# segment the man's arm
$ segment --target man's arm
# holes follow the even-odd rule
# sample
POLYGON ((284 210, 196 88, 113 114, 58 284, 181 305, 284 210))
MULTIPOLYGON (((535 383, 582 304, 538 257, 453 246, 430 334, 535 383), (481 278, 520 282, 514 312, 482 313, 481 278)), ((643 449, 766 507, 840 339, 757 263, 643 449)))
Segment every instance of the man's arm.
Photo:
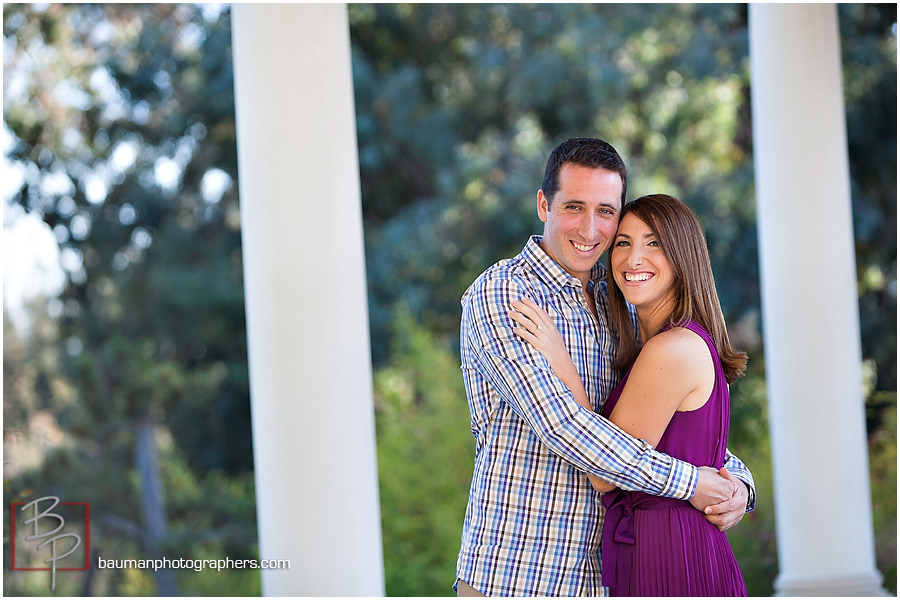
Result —
POLYGON ((553 373, 549 365, 537 351, 513 333, 514 323, 507 314, 512 300, 533 296, 528 289, 508 279, 494 279, 481 282, 464 304, 462 327, 468 349, 473 355, 475 366, 498 393, 529 426, 550 450, 577 468, 629 490, 637 490, 660 496, 689 499, 697 492, 710 504, 727 500, 734 495, 734 483, 719 477, 701 477, 697 467, 656 451, 647 442, 633 438, 605 418, 577 405, 570 391, 553 373), (698 491, 698 479, 702 485, 698 491))

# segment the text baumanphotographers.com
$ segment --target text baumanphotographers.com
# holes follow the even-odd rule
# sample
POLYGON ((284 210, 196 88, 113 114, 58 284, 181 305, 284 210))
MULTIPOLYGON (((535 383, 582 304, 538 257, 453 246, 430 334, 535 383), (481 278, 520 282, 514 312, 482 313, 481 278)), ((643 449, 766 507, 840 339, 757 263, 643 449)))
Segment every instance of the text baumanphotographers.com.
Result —
POLYGON ((98 556, 97 567, 101 569, 152 569, 156 571, 162 569, 187 569, 199 572, 207 569, 220 571, 227 569, 290 569, 290 561, 282 559, 274 560, 232 559, 227 557, 223 559, 188 559, 182 558, 172 559, 165 557, 157 559, 105 559, 98 556))

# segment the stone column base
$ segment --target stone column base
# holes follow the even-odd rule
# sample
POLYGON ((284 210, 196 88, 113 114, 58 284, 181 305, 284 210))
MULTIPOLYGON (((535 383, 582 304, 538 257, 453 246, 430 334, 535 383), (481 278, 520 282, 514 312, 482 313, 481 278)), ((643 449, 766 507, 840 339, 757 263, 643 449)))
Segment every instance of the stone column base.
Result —
POLYGON ((787 596, 800 597, 804 596, 833 597, 873 597, 892 596, 882 586, 882 576, 877 571, 867 575, 853 575, 834 577, 797 576, 779 574, 774 582, 775 596, 787 596))

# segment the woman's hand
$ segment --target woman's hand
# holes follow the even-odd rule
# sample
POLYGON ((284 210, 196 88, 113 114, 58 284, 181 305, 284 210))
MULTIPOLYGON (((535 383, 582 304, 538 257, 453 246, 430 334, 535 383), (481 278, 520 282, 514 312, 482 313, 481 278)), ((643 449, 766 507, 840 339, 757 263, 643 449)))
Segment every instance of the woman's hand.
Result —
POLYGON ((529 343, 545 357, 554 371, 559 375, 562 368, 572 360, 562 337, 548 314, 531 300, 524 297, 522 301, 512 301, 509 316, 520 325, 513 330, 517 335, 529 343))

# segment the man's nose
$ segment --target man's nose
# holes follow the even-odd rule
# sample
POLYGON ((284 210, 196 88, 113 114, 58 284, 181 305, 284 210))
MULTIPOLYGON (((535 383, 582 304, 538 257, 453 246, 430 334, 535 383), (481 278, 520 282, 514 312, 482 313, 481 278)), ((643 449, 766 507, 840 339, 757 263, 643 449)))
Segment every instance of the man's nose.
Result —
POLYGON ((579 234, 586 240, 593 241, 597 235, 597 234, 600 229, 600 218, 592 212, 586 212, 581 221, 579 229, 579 234))

